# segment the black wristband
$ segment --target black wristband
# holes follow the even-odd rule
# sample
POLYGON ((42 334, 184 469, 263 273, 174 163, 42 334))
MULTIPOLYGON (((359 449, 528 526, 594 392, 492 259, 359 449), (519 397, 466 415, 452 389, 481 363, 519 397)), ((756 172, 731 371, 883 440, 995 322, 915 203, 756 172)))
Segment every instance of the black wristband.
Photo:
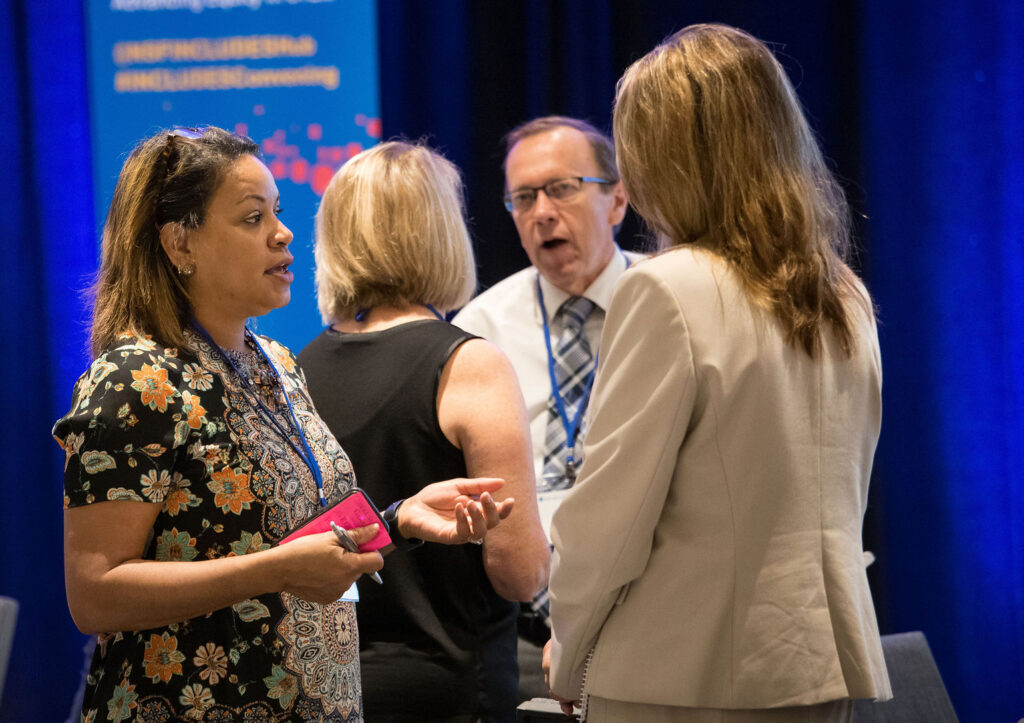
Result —
POLYGON ((404 538, 399 530, 398 519, 398 510, 405 500, 401 499, 393 503, 382 512, 382 517, 387 524, 389 528, 391 538, 396 550, 409 550, 421 546, 424 541, 417 538, 404 538))

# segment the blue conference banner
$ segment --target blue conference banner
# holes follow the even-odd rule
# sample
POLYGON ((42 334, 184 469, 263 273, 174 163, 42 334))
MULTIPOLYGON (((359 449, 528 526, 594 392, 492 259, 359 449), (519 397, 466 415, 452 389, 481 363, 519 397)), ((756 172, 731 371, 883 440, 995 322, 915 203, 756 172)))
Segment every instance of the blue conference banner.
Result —
POLYGON ((88 47, 96 206, 96 239, 100 233, 121 165, 137 141, 165 127, 215 125, 250 136, 260 147, 280 190, 283 219, 295 235, 291 250, 295 258, 291 305, 255 321, 257 330, 298 351, 322 326, 316 307, 313 274, 313 219, 318 201, 331 176, 347 159, 380 139, 376 9, 375 0, 88 0, 88 47))

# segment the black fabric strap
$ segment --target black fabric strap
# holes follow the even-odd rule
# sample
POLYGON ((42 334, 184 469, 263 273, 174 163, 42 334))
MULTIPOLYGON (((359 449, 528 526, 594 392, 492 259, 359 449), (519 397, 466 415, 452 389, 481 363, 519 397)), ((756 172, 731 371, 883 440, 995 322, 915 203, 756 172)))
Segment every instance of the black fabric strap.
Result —
POLYGON ((405 500, 403 499, 393 503, 383 511, 382 516, 389 528, 391 538, 396 550, 409 550, 423 545, 423 540, 416 538, 404 538, 399 530, 398 521, 398 510, 405 500))

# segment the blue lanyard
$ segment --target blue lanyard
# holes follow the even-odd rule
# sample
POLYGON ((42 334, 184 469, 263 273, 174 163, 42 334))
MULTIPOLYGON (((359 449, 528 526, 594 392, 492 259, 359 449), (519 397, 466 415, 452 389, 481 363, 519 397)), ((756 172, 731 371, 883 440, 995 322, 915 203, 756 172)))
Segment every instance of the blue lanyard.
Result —
MULTIPOLYGON (((574 451, 581 421, 587 406, 590 394, 592 389, 598 362, 598 353, 594 354, 594 365, 586 379, 584 391, 573 419, 569 419, 564 399, 560 393, 555 371, 555 362, 551 340, 550 328, 539 275, 539 272, 536 281, 537 294, 542 318, 544 335, 547 353, 548 368, 553 397, 566 435, 566 446, 568 453, 566 464, 568 469, 574 465, 574 451)), ((626 270, 631 265, 628 257, 623 254, 626 270)))
POLYGON ((193 319, 191 324, 230 366, 254 400, 258 409, 282 439, 284 439, 303 460, 312 473, 317 487, 320 506, 325 507, 327 503, 323 489, 323 480, 321 471, 296 415, 283 382, 275 366, 255 335, 246 327, 245 336, 255 347, 257 351, 269 367, 277 380, 285 400, 291 420, 301 444, 301 448, 278 420, 274 414, 262 401, 249 382, 236 366, 234 362, 213 339, 197 320, 193 319))
POLYGON ((568 468, 574 465, 574 450, 581 420, 585 411, 594 379, 597 366, 597 355, 595 355, 595 363, 584 383, 585 387, 583 395, 580 400, 575 416, 570 420, 566 408, 565 402, 560 392, 555 371, 555 361, 552 348, 550 329, 539 274, 536 285, 539 304, 543 322, 543 328, 546 347, 549 376, 556 407, 566 435, 566 446, 568 453, 566 463, 568 468))

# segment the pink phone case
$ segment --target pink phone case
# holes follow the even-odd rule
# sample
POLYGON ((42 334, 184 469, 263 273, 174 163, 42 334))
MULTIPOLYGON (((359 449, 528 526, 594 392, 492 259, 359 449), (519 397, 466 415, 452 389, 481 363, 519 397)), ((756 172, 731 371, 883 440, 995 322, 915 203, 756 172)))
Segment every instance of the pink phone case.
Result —
POLYGON ((379 533, 370 541, 359 546, 362 553, 381 549, 392 543, 388 526, 373 503, 362 489, 353 488, 343 498, 304 523, 284 537, 278 544, 283 544, 306 535, 331 531, 331 521, 344 529, 350 530, 376 523, 380 525, 379 533))

